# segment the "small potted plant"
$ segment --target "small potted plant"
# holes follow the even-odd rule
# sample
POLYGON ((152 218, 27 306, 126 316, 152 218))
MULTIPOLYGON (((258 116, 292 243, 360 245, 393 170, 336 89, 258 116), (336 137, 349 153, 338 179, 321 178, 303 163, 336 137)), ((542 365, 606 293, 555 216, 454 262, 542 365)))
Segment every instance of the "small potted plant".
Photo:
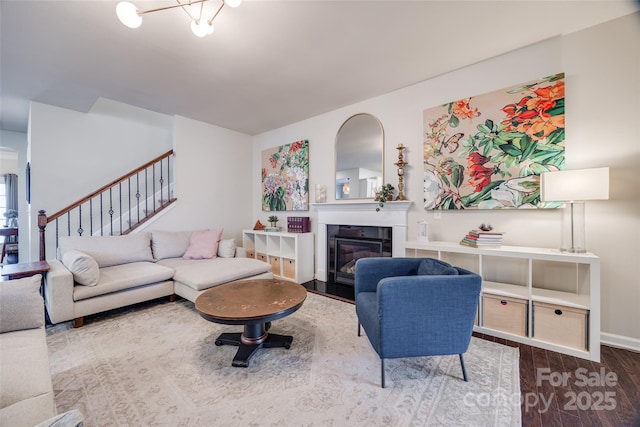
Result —
POLYGON ((13 228, 17 228, 18 224, 17 217, 18 219, 18 211, 14 209, 7 209, 4 213, 4 217, 6 218, 6 222, 5 223, 7 227, 13 228))
POLYGON ((276 215, 272 215, 268 217, 268 221, 271 225, 271 227, 275 228, 277 227, 277 223, 279 220, 277 216, 276 215))
POLYGON ((376 211, 379 211, 383 207, 385 202, 392 201, 393 199, 395 189, 393 185, 389 184, 385 184, 380 188, 378 192, 376 192, 375 201, 378 202, 378 206, 376 207, 376 211))

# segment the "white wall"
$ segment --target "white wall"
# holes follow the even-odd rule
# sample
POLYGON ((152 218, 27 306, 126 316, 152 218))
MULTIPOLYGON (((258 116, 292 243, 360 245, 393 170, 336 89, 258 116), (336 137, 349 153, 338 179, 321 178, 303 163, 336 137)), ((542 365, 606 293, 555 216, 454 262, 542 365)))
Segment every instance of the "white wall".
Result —
MULTIPOLYGON (((174 208, 148 225, 147 229, 187 230, 224 227, 223 238, 234 238, 241 245, 242 229, 253 227, 250 196, 252 175, 246 172, 252 156, 251 137, 247 135, 181 117, 171 117, 101 98, 89 114, 32 102, 29 133, 32 171, 32 202, 31 235, 25 242, 31 242, 30 260, 38 259, 38 230, 36 224, 37 211, 43 209, 52 214, 140 165, 173 148, 175 155, 172 180, 175 184, 174 194, 178 201, 174 208)), ((54 257, 48 244, 47 257, 54 257)))
MULTIPOLYGON (((421 219, 428 220, 431 240, 459 241, 470 228, 486 222, 505 232, 504 244, 556 248, 560 246, 560 214, 559 210, 441 211, 441 219, 435 219, 435 212, 422 210, 422 154, 423 110, 450 101, 499 89, 560 72, 566 72, 566 163, 568 169, 602 166, 611 167, 611 200, 587 203, 587 248, 602 258, 602 322, 603 340, 616 344, 640 348, 640 271, 636 268, 640 257, 640 174, 634 173, 640 160, 640 99, 640 14, 636 13, 580 32, 548 40, 420 83, 397 91, 255 136, 254 141, 252 202, 254 215, 262 219, 268 214, 260 210, 260 150, 308 138, 310 149, 310 201, 313 202, 315 184, 325 184, 328 189, 328 201, 334 201, 334 138, 342 122, 355 113, 373 113, 381 122, 385 131, 385 181, 397 185, 394 163, 397 159, 396 145, 406 145, 405 158, 409 163, 405 177, 405 193, 414 203, 409 213, 409 239, 417 235, 416 222, 421 219)), ((288 212, 287 215, 310 215, 315 228, 315 211, 288 212)))
MULTIPOLYGON (((100 100, 88 114, 35 102, 31 104, 29 131, 29 150, 31 166, 31 183, 30 260, 38 260, 38 230, 36 224, 38 210, 44 209, 48 214, 52 214, 161 154, 173 148, 173 118, 171 117, 107 100, 100 100)), ((55 254, 46 253, 50 258, 55 254)))
POLYGON ((241 229, 249 229, 253 227, 250 195, 252 175, 248 171, 252 153, 251 137, 247 135, 182 117, 175 117, 175 152, 176 196, 179 202, 171 212, 154 223, 152 228, 167 230, 187 230, 224 227, 223 239, 234 238, 241 247, 242 237, 241 229))

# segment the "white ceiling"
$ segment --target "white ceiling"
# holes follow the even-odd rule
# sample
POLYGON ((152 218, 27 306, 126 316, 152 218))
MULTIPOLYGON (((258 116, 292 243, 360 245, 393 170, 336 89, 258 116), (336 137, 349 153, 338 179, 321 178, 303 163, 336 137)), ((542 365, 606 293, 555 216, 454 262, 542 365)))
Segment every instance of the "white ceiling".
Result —
MULTIPOLYGON (((98 96, 170 115, 178 115, 253 135, 404 87, 447 72, 558 35, 569 33, 640 10, 640 2, 629 0, 505 1, 376 1, 246 0, 237 8, 225 7, 215 21, 216 32, 201 40, 191 33, 188 16, 179 9, 145 14, 141 28, 131 30, 119 22, 114 11, 117 1, 1 0, 0 125, 2 129, 26 132, 29 100, 85 112, 90 110, 98 96)), ((141 10, 175 4, 171 1, 133 0, 141 10)))

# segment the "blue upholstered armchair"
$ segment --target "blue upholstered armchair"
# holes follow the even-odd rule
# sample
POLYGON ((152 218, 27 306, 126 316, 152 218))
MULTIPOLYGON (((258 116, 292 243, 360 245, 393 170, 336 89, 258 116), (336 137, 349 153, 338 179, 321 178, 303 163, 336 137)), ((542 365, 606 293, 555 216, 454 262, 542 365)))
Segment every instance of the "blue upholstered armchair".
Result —
POLYGON ((381 359, 381 386, 385 387, 384 359, 459 354, 463 377, 467 381, 463 356, 470 342, 481 288, 481 277, 469 271, 432 258, 385 258, 362 258, 357 261, 355 271, 355 299, 358 322, 358 336, 363 327, 372 346, 381 359))

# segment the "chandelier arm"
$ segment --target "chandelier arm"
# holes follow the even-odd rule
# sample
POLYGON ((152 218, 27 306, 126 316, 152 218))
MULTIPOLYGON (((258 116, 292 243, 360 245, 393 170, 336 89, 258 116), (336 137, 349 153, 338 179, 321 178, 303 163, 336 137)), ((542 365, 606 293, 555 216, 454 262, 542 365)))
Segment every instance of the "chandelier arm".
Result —
POLYGON ((210 0, 192 0, 187 3, 179 3, 175 5, 158 8, 141 11, 136 12, 140 16, 144 14, 154 12, 172 9, 177 8, 179 7, 184 8, 184 6, 189 6, 194 4, 203 3, 210 0))
POLYGON ((224 0, 222 0, 222 2, 220 6, 216 12, 212 17, 211 19, 206 22, 210 25, 211 25, 214 20, 220 12, 224 6, 225 4, 224 0))
MULTIPOLYGON (((176 0, 176 1, 183 11, 189 16, 190 20, 194 20, 198 22, 201 20, 204 8, 204 2, 208 1, 209 0, 205 0, 199 1, 199 2, 201 6, 200 12, 197 19, 194 18, 191 14, 185 7, 185 6, 189 6, 198 3, 195 1, 190 1, 187 3, 181 3, 181 1, 180 0, 176 0)), ((178 6, 173 6, 176 7, 178 6)))

